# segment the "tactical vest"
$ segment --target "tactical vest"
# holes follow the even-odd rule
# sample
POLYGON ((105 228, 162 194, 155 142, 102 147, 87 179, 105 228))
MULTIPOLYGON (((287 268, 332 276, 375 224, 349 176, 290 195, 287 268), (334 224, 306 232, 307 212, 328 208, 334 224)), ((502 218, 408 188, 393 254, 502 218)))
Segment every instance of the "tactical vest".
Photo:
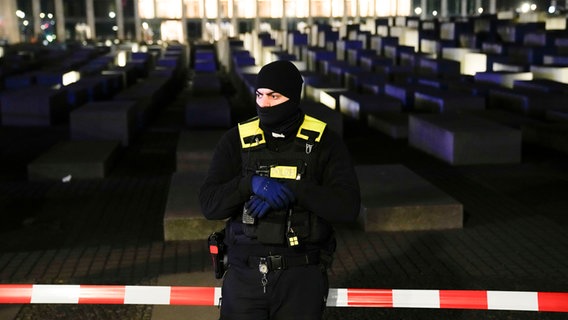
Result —
MULTIPOLYGON (((318 184, 319 180, 316 176, 316 164, 319 154, 319 143, 327 123, 306 115, 297 132, 294 142, 285 146, 277 152, 269 150, 266 146, 266 142, 263 131, 259 126, 259 121, 257 117, 238 125, 242 150, 242 169, 244 174, 250 173, 265 176, 284 181, 288 179, 297 180, 308 180, 318 184)), ((296 205, 288 210, 278 211, 270 211, 267 215, 251 224, 244 224, 240 226, 244 235, 251 239, 255 239, 264 244, 271 245, 290 245, 289 241, 292 236, 299 240, 296 244, 319 243, 328 239, 332 231, 331 226, 324 220, 296 205)))

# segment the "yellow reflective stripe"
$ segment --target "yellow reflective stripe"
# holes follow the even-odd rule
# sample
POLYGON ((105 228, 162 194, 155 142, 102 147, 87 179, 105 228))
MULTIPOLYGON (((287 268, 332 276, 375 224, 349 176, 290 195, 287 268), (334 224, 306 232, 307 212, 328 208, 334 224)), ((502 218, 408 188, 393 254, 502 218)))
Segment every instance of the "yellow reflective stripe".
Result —
POLYGON ((293 166, 275 166, 270 168, 270 177, 272 178, 289 179, 293 179, 295 180, 297 176, 297 167, 293 166))
POLYGON ((327 124, 317 119, 307 115, 305 115, 304 120, 298 131, 297 136, 297 137, 308 141, 309 137, 301 133, 302 129, 310 130, 311 131, 317 132, 319 133, 315 141, 318 142, 320 141, 322 134, 327 124))
POLYGON ((265 143, 264 135, 262 130, 260 129, 259 124, 260 120, 257 118, 254 120, 238 124, 238 127, 240 138, 242 148, 244 149, 257 146, 265 143), (260 135, 259 141, 244 141, 248 137, 252 137, 260 135))

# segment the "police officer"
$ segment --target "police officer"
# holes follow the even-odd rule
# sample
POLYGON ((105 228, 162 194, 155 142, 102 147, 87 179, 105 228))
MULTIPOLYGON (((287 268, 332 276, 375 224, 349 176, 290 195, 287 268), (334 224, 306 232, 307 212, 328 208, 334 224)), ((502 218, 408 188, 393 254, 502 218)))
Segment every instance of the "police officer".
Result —
POLYGON ((303 80, 299 71, 291 61, 279 60, 263 66, 257 75, 256 92, 256 107, 258 116, 242 123, 225 133, 217 144, 208 174, 200 190, 199 198, 204 216, 209 219, 227 219, 225 231, 225 243, 228 248, 228 268, 224 276, 222 290, 221 319, 307 319, 321 319, 325 307, 328 290, 327 268, 335 249, 335 239, 331 222, 349 222, 356 219, 360 206, 360 189, 349 153, 341 138, 322 121, 304 114, 300 107, 303 80))

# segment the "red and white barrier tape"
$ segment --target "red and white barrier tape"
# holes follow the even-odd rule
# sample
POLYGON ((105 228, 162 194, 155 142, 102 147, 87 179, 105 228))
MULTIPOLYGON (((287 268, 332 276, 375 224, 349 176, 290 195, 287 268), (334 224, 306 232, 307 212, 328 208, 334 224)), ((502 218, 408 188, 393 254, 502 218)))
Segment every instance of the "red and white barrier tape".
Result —
MULTIPOLYGON (((491 291, 477 290, 424 290, 332 288, 329 292, 327 307, 367 307, 390 308, 425 308, 448 309, 505 310, 519 311, 568 312, 568 293, 556 292, 491 291)), ((52 285, 30 284, 0 284, 0 304, 132 304, 167 305, 218 306, 221 295, 221 287, 159 286, 86 285, 52 285)))

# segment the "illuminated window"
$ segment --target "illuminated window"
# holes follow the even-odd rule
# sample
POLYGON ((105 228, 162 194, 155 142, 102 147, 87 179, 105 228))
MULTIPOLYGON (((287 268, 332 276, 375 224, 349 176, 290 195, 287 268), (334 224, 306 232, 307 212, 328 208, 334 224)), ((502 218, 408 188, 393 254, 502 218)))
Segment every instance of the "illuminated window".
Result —
POLYGON ((345 4, 344 15, 349 16, 357 16, 357 1, 347 0, 345 4))
POLYGON ((199 18, 203 17, 203 11, 201 7, 202 0, 186 0, 185 5, 186 3, 186 16, 189 18, 199 18))
POLYGON ((182 2, 185 3, 185 14, 187 18, 197 19, 205 17, 209 19, 216 19, 218 14, 222 18, 229 18, 235 15, 239 18, 248 19, 256 18, 257 14, 262 18, 280 18, 284 16, 283 9, 283 1, 287 4, 285 16, 302 18, 310 15, 314 17, 329 17, 340 18, 345 16, 352 17, 359 15, 363 17, 376 16, 397 16, 410 15, 411 5, 411 0, 220 0, 138 0, 139 15, 143 19, 163 18, 168 19, 180 19, 182 15, 182 2))
POLYGON ((397 2, 398 4, 396 9, 391 15, 403 16, 407 16, 411 15, 412 10, 411 5, 411 1, 409 0, 398 0, 397 2))
POLYGON ((382 0, 380 1, 376 1, 376 16, 403 16, 410 15, 411 11, 411 0, 382 0))
POLYGON ((205 16, 210 19, 213 19, 217 17, 218 11, 217 1, 205 1, 205 16))
POLYGON ((142 19, 153 19, 155 16, 154 4, 154 0, 138 0, 138 6, 139 14, 142 19))
POLYGON ((330 1, 326 0, 312 0, 312 16, 321 17, 330 17, 331 15, 331 5, 330 1))
POLYGON ((283 16, 282 7, 282 0, 270 1, 272 0, 258 0, 258 15, 261 17, 279 18, 283 16))
POLYGON ((168 21, 163 21, 161 24, 160 31, 162 36, 162 40, 169 41, 174 41, 183 42, 184 37, 183 36, 183 28, 181 22, 176 20, 172 20, 168 21))
POLYGON ((225 18, 232 17, 232 9, 233 1, 226 0, 223 0, 219 1, 220 6, 219 11, 221 18, 225 18))
POLYGON ((344 15, 345 10, 344 5, 344 0, 330 0, 331 4, 331 16, 336 17, 343 17, 344 15))
POLYGON ((360 0, 358 1, 359 5, 359 15, 363 17, 365 17, 371 15, 373 15, 369 13, 372 8, 372 4, 370 7, 368 0, 360 0))
POLYGON ((175 19, 179 19, 182 17, 181 10, 182 6, 180 0, 154 0, 156 7, 156 17, 161 18, 175 19))
POLYGON ((238 17, 247 18, 252 18, 256 17, 255 2, 255 0, 238 0, 237 3, 237 15, 238 17))

